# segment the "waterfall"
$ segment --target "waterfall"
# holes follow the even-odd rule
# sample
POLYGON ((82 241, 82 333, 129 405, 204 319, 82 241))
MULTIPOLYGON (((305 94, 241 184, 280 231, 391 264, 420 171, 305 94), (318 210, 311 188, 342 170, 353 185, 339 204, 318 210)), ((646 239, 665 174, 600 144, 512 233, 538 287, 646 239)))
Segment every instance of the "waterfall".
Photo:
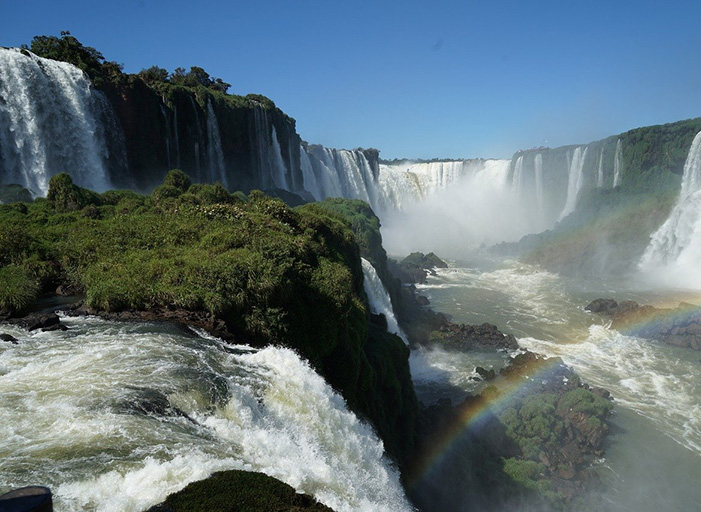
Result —
POLYGON ((42 58, 25 51, 0 48, 0 183, 17 183, 29 189, 36 195, 46 195, 51 175, 68 171, 78 185, 100 191, 110 188, 109 172, 112 168, 116 172, 125 170, 125 150, 121 133, 107 133, 105 122, 112 126, 115 117, 107 101, 101 93, 93 88, 88 78, 81 70, 70 64, 42 58))
POLYGON ((597 188, 602 188, 603 186, 604 177, 603 172, 603 147, 600 152, 598 163, 597 184, 597 188))
POLYGON ((583 152, 581 147, 577 147, 572 154, 569 163, 568 182, 567 195, 564 207, 557 220, 561 221, 576 209, 577 201, 580 192, 584 182, 583 169, 588 147, 585 147, 583 152))
POLYGON ((355 151, 331 149, 316 145, 311 145, 307 150, 315 181, 318 187, 319 199, 330 197, 344 197, 364 200, 374 207, 378 207, 378 188, 372 168, 365 155, 360 151, 355 151))
POLYGON ((52 487, 56 509, 68 512, 87 510, 134 512, 145 510, 190 483, 219 470, 242 469, 262 472, 281 480, 340 512, 402 512, 412 510, 405 499, 397 470, 385 459, 383 446, 371 427, 348 410, 345 401, 291 349, 272 347, 256 350, 244 345, 231 346, 205 335, 199 337, 167 324, 114 323, 91 317, 63 318, 69 332, 29 332, 10 326, 2 327, 20 339, 20 345, 0 344, 0 454, 0 490, 36 482, 52 487))
POLYGON ((667 220, 653 235, 639 265, 640 269, 649 273, 657 273, 682 286, 701 287, 701 275, 698 264, 701 259, 701 131, 694 138, 685 163, 680 194, 676 204, 667 220))
POLYGON ((170 144, 171 132, 170 120, 166 113, 164 105, 161 104, 160 107, 161 114, 164 121, 165 129, 165 136, 166 150, 167 164, 169 169, 173 168, 171 161, 171 148, 170 144))
POLYGON ((312 194, 313 197, 317 200, 321 200, 325 198, 323 191, 319 184, 312 164, 309 155, 301 144, 299 149, 300 159, 300 163, 303 179, 303 188, 312 194))
POLYGON ((271 176, 276 187, 282 189, 290 190, 286 177, 287 171, 282 154, 280 145, 277 137, 277 133, 274 124, 271 129, 272 149, 272 161, 274 164, 274 174, 271 176))
POLYGON ((388 332, 398 335, 404 342, 408 344, 408 340, 405 334, 399 326, 394 313, 390 297, 374 267, 367 259, 361 258, 364 280, 364 289, 368 298, 371 313, 384 315, 386 319, 388 332))
POLYGON ((224 187, 228 188, 228 182, 218 123, 215 112, 210 101, 207 101, 207 125, 208 145, 210 182, 220 181, 224 187))
POLYGON ((517 159, 514 166, 514 170, 512 180, 512 187, 518 196, 522 193, 523 185, 523 155, 520 155, 517 159))
POLYGON ((203 177, 201 160, 200 149, 200 143, 203 139, 202 129, 200 122, 199 112, 193 96, 189 96, 189 100, 193 110, 195 119, 196 129, 196 134, 194 144, 194 149, 196 169, 197 176, 200 181, 206 181, 203 177))
POLYGON ((545 202, 543 176, 543 161, 542 156, 539 152, 534 158, 534 168, 535 186, 536 202, 538 206, 538 210, 541 223, 545 222, 545 202))
POLYGON ((622 153, 622 146, 621 141, 622 140, 618 139, 615 152, 614 161, 614 174, 613 189, 621 184, 621 171, 622 163, 621 165, 622 153))

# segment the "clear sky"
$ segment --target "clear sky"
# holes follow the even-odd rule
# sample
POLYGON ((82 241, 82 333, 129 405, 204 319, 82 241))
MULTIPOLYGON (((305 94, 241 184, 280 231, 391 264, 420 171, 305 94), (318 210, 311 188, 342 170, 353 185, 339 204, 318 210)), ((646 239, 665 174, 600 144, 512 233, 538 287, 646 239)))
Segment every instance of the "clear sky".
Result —
POLYGON ((304 140, 338 148, 377 147, 384 158, 483 157, 510 157, 515 150, 542 145, 552 146, 587 142, 637 127, 701 116, 701 1, 594 0, 445 2, 441 1, 258 1, 54 0, 0 0, 0 46, 15 46, 30 42, 34 34, 57 35, 64 29, 132 73, 155 64, 168 69, 197 65, 232 84, 230 93, 263 93, 297 121, 298 131, 304 140))

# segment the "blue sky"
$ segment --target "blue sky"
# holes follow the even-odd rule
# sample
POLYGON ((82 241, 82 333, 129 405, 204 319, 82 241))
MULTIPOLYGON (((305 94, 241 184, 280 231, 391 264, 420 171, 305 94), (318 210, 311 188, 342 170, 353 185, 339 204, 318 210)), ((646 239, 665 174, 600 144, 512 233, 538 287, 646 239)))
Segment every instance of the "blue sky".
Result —
POLYGON ((118 2, 1 0, 0 46, 18 46, 38 34, 57 35, 64 29, 132 72, 155 64, 168 69, 197 65, 232 84, 231 93, 263 93, 297 121, 298 131, 304 140, 332 147, 377 147, 383 157, 509 157, 516 149, 587 142, 636 127, 701 116, 701 1, 572 1, 394 2, 280 1, 260 0, 253 2, 123 0, 118 2))

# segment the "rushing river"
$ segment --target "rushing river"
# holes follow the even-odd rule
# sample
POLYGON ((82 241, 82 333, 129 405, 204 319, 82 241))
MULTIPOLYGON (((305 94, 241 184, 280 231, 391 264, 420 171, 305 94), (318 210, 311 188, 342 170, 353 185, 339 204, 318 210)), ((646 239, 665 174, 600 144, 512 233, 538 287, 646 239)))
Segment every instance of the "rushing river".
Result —
MULTIPOLYGON (((609 328, 601 317, 583 310, 593 298, 611 297, 621 300, 630 299, 659 306, 675 305, 682 301, 701 304, 701 295, 675 290, 644 290, 630 282, 594 281, 578 282, 516 262, 497 262, 476 258, 468 261, 452 262, 451 268, 439 270, 418 291, 429 297, 433 309, 449 314, 455 322, 480 323, 487 321, 516 336, 523 347, 551 356, 559 356, 588 382, 612 391, 616 406, 605 459, 596 463, 606 488, 605 497, 612 511, 644 512, 701 510, 701 353, 623 335, 609 328)), ((472 353, 456 356, 437 351, 414 356, 412 362, 419 396, 431 400, 437 374, 456 388, 469 392, 479 388, 473 379, 475 366, 499 368, 503 363, 503 356, 472 353)))
POLYGON ((273 347, 257 350, 244 346, 230 347, 214 339, 167 324, 114 323, 91 317, 65 318, 66 332, 30 332, 4 325, 1 329, 19 339, 19 344, 0 343, 0 493, 22 485, 39 484, 52 487, 56 511, 140 511, 163 500, 167 495, 220 469, 244 469, 265 472, 310 495, 338 511, 410 511, 397 473, 384 458, 382 445, 369 426, 347 410, 345 403, 294 351, 273 347))

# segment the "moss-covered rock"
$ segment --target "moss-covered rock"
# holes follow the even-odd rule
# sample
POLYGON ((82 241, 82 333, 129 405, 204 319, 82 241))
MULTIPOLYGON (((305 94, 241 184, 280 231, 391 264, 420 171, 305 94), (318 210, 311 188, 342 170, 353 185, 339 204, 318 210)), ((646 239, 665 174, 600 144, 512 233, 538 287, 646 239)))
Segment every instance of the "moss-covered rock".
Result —
POLYGON ((293 488, 276 479, 260 473, 232 470, 215 473, 206 479, 189 484, 182 490, 167 497, 164 502, 151 508, 146 512, 300 512, 304 511, 315 512, 333 512, 331 508, 321 504, 308 495, 296 493, 293 488))

